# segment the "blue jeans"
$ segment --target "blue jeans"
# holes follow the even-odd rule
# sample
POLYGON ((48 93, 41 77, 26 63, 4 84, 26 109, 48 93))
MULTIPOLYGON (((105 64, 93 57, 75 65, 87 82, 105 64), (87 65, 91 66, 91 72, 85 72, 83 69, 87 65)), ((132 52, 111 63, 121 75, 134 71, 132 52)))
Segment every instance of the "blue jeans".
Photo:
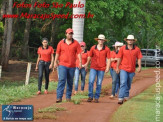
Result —
POLYGON ((95 96, 94 95, 95 99, 99 99, 101 91, 101 87, 104 75, 104 71, 94 70, 96 69, 90 69, 89 82, 89 92, 88 96, 91 98, 93 98, 93 90, 94 82, 97 75, 96 91, 95 96))
POLYGON ((66 99, 71 99, 72 90, 73 86, 73 80, 74 76, 75 68, 71 68, 60 65, 58 68, 59 79, 57 89, 57 99, 62 99, 64 91, 64 89, 67 81, 66 94, 66 99))
POLYGON ((38 67, 39 71, 38 82, 38 91, 41 91, 42 83, 43 73, 45 70, 45 89, 48 90, 49 80, 49 75, 50 71, 49 67, 51 63, 52 62, 47 62, 40 60, 39 63, 38 67))
POLYGON ((117 84, 119 81, 119 73, 118 75, 114 69, 110 72, 112 72, 112 95, 115 96, 117 84))
POLYGON ((113 68, 110 68, 110 74, 113 79, 113 68))
POLYGON ((81 72, 81 90, 84 91, 85 82, 86 72, 85 68, 78 69, 80 68, 76 67, 75 74, 75 82, 74 80, 75 86, 75 91, 78 91, 78 88, 79 76, 81 72))
POLYGON ((125 70, 120 70, 120 85, 119 96, 119 100, 123 100, 125 97, 129 97, 129 91, 131 87, 131 85, 133 78, 135 75, 134 71, 133 73, 126 72, 125 70))
POLYGON ((117 79, 116 87, 115 92, 115 94, 119 94, 118 93, 120 86, 120 73, 119 76, 117 79))

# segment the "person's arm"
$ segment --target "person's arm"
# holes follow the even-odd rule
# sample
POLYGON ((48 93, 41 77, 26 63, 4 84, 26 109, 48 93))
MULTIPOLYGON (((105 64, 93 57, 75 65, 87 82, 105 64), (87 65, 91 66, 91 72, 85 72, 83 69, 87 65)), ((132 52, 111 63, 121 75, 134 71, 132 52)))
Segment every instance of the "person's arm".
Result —
POLYGON ((79 69, 82 68, 82 62, 81 53, 78 54, 79 64, 79 69))
POLYGON ((49 69, 52 69, 54 60, 54 56, 55 55, 51 54, 51 63, 49 67, 49 69))
POLYGON ((35 71, 39 70, 38 69, 38 66, 40 58, 40 54, 38 54, 38 58, 37 59, 35 71))
POLYGON ((54 69, 58 67, 58 64, 59 54, 56 53, 54 63, 54 69))
POLYGON ((141 58, 143 57, 141 52, 139 48, 137 57, 138 61, 138 70, 137 68, 138 73, 141 72, 141 58))
POLYGON ((87 61, 85 65, 86 66, 88 66, 91 60, 91 59, 90 55, 87 59, 87 61))
POLYGON ((53 70, 54 72, 54 68, 55 70, 58 66, 58 60, 60 55, 61 49, 61 42, 59 42, 57 46, 56 53, 54 61, 54 65, 53 70))
POLYGON ((121 47, 118 53, 118 55, 116 55, 117 60, 116 73, 118 74, 120 71, 119 67, 122 59, 123 57, 123 48, 125 47, 121 47))
POLYGON ((105 71, 105 73, 109 72, 110 68, 112 55, 110 49, 108 47, 107 54, 107 58, 106 56, 107 60, 107 63, 105 71))
POLYGON ((138 73, 141 72, 141 59, 138 59, 138 70, 137 68, 138 73))
POLYGON ((106 68, 105 73, 109 72, 110 69, 111 59, 107 59, 107 64, 106 68))
POLYGON ((87 61, 83 66, 85 69, 87 71, 90 60, 89 58, 91 57, 87 57, 87 61), (89 62, 88 63, 88 61, 89 61, 89 62))
POLYGON ((119 60, 117 60, 116 73, 118 74, 120 71, 119 66, 121 62, 121 58, 116 58, 119 60))
POLYGON ((93 55, 93 48, 95 47, 92 47, 89 52, 88 55, 87 61, 85 65, 86 68, 86 70, 90 62, 93 55))

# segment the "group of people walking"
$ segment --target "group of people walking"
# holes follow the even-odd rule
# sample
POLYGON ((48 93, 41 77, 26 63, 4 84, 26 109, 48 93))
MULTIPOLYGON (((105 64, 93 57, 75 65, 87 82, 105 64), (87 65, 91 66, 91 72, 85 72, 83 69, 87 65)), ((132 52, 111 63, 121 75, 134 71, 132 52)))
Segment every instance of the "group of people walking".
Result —
POLYGON ((57 46, 55 59, 53 55, 54 53, 54 49, 48 45, 48 39, 43 37, 42 42, 42 46, 38 48, 38 57, 36 65, 36 70, 39 70, 38 86, 38 90, 37 94, 41 94, 42 79, 43 75, 43 71, 45 71, 45 89, 44 93, 46 94, 48 93, 49 75, 50 70, 58 69, 58 75, 57 98, 56 103, 62 102, 62 99, 65 87, 67 84, 66 91, 66 101, 71 101, 71 98, 73 86, 74 81, 74 93, 75 95, 78 91, 79 76, 81 73, 81 92, 83 92, 85 84, 85 79, 88 69, 89 63, 90 65, 88 96, 88 102, 92 102, 94 97, 94 102, 98 103, 99 101, 104 74, 110 71, 112 79, 112 94, 110 97, 111 99, 117 96, 119 97, 118 104, 123 104, 124 101, 129 99, 129 93, 131 86, 132 81, 135 74, 136 60, 138 61, 138 72, 142 71, 141 70, 141 61, 142 55, 140 49, 134 44, 137 40, 135 39, 133 35, 128 35, 124 40, 128 44, 124 45, 120 42, 116 42, 114 46, 114 50, 112 51, 104 44, 107 40, 103 34, 101 34, 96 38, 97 44, 91 47, 90 51, 86 50, 86 43, 84 42, 78 43, 73 37, 73 30, 70 28, 68 28, 65 33, 66 38, 60 41, 57 46), (96 93, 95 91, 95 95, 93 91, 94 83, 97 76, 96 89, 96 93))

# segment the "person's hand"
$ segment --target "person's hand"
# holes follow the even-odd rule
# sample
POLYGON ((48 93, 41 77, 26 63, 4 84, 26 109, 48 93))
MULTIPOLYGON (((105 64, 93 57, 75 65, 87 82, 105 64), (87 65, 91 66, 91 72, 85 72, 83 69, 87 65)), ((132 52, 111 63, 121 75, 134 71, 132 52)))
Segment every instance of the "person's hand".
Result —
POLYGON ((109 71, 108 67, 107 69, 106 67, 105 73, 108 73, 109 71))
POLYGON ((58 66, 58 63, 56 62, 54 64, 53 71, 53 73, 58 66))
POLYGON ((116 71, 116 73, 119 74, 120 70, 117 66, 116 71))
POLYGON ((52 64, 50 64, 49 69, 52 69, 52 64))
POLYGON ((38 66, 36 66, 35 71, 38 71, 38 66))
POLYGON ((140 73, 141 71, 141 67, 138 67, 137 72, 140 73))
POLYGON ((85 64, 83 66, 85 69, 87 73, 88 67, 88 66, 89 65, 85 64))
POLYGON ((54 65, 55 70, 58 66, 58 63, 56 61, 54 64, 54 65))
POLYGON ((82 63, 79 63, 79 67, 77 68, 81 69, 82 67, 82 63))

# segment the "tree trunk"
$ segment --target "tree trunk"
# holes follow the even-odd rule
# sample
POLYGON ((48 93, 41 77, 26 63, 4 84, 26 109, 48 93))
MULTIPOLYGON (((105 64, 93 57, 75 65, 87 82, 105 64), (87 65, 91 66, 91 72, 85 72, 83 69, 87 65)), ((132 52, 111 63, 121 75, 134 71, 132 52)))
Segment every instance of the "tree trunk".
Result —
MULTIPOLYGON (((22 51, 22 58, 23 58, 27 59, 28 57, 27 53, 28 55, 28 48, 29 36, 31 25, 32 18, 28 19, 27 19, 24 33, 24 37, 23 41, 24 43, 22 51)), ((34 3, 38 0, 31 0, 32 7, 30 8, 29 13, 30 14, 34 14, 35 12, 34 3)))
MULTIPOLYGON (((19 25, 19 21, 20 19, 19 18, 15 18, 13 24, 13 28, 11 36, 11 46, 14 41, 16 31, 17 32, 19 25)), ((22 13, 23 8, 17 8, 17 13, 20 17, 21 11, 22 13)), ((21 0, 21 3, 25 2, 27 0, 21 0)))
MULTIPOLYGON (((2 58, 3 56, 1 63, 4 70, 6 70, 8 67, 8 63, 10 50, 11 36, 12 29, 13 19, 11 18, 6 18, 5 23, 4 37, 3 39, 2 54, 2 58)), ((7 14, 10 15, 12 14, 12 10, 13 0, 9 0, 8 3, 7 14)))
POLYGON ((52 21, 52 28, 51 33, 51 37, 50 41, 53 47, 54 47, 55 34, 55 21, 52 21))
MULTIPOLYGON (((74 33, 73 38, 77 40, 78 42, 82 42, 83 40, 84 25, 84 18, 73 18, 73 22, 72 26, 74 33)), ((73 8, 73 12, 74 16, 76 14, 85 14, 85 5, 86 0, 73 0, 73 4, 78 4, 80 2, 82 4, 84 4, 84 7, 82 8, 80 8, 76 7, 78 8, 73 8)))

